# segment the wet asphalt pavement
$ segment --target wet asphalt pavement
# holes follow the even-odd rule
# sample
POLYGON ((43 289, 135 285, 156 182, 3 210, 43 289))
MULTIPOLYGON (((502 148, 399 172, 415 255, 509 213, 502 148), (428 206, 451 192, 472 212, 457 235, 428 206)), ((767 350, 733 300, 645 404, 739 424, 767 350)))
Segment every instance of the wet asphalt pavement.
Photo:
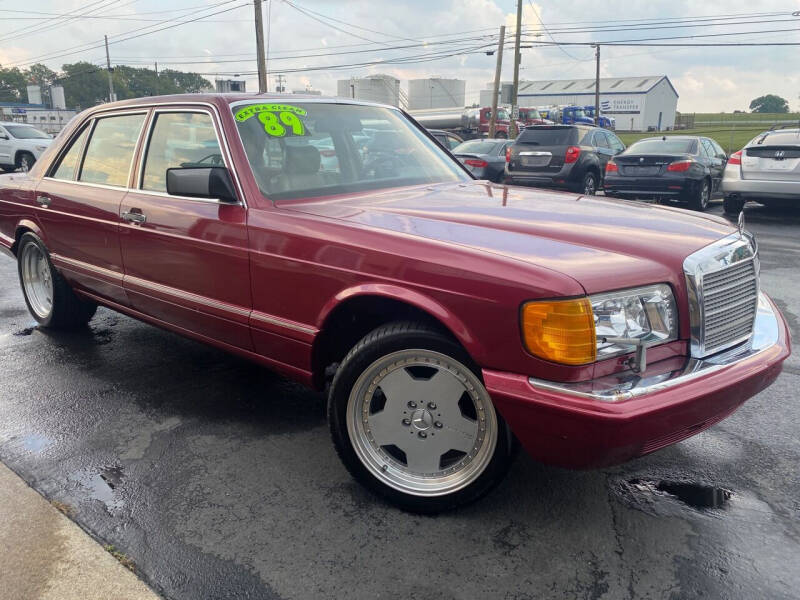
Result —
MULTIPOLYGON (((0 254, 0 459, 49 499, 71 505, 74 519, 94 536, 131 557, 140 576, 169 599, 454 598, 797 598, 800 590, 800 352, 789 359, 779 380, 725 421, 691 439, 623 466, 594 472, 575 472, 539 465, 522 453, 504 483, 481 502, 438 518, 409 515, 383 503, 352 481, 334 453, 323 415, 323 398, 249 363, 101 308, 87 330, 67 335, 34 329, 18 287, 15 262, 0 254)), ((763 287, 783 309, 796 340, 800 340, 800 210, 776 212, 753 205, 745 209, 749 227, 759 236, 763 287)))

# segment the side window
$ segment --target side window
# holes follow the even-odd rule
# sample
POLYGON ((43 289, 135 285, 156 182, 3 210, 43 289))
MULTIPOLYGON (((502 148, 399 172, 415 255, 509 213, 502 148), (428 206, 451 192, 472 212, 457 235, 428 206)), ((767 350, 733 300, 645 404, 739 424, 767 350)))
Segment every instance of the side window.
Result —
POLYGON ((711 158, 715 158, 715 152, 711 144, 708 139, 702 138, 701 143, 703 152, 707 157, 711 158))
POLYGON ((459 140, 453 136, 447 136, 448 143, 447 145, 448 149, 452 150, 454 148, 460 144, 459 140))
POLYGON ((90 127, 86 126, 77 138, 75 138, 68 150, 62 157, 58 166, 51 176, 56 179, 67 180, 73 180, 77 171, 81 155, 90 127))
POLYGON ((220 166, 224 164, 211 117, 207 112, 160 112, 156 113, 146 153, 141 188, 150 191, 166 192, 166 173, 168 168, 182 168, 220 166))
POLYGON ((711 140, 712 147, 714 148, 716 157, 724 160, 728 157, 727 156, 725 152, 722 148, 715 140, 711 140))
POLYGON ((99 118, 90 138, 78 181, 89 183, 94 183, 125 187, 128 183, 128 178, 137 142, 145 116, 144 114, 133 114, 99 118))
POLYGON ((603 133, 606 137, 612 150, 616 153, 618 153, 624 150, 624 146, 620 140, 613 134, 607 131, 603 133))
POLYGON ((610 149, 610 147, 604 132, 600 131, 594 131, 594 137, 595 143, 593 144, 597 147, 603 148, 610 149))

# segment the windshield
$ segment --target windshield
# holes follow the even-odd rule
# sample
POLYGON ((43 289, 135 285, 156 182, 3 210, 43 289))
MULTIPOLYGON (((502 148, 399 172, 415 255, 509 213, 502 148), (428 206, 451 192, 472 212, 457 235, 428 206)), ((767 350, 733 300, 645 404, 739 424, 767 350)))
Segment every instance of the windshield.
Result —
POLYGON ((301 102, 292 104, 274 103, 258 103, 236 104, 232 108, 239 132, 253 173, 262 193, 271 199, 304 198, 412 185, 464 181, 470 178, 437 144, 418 129, 398 111, 380 107, 357 105, 301 102))
POLYGON ((582 118, 586 116, 585 111, 582 109, 574 109, 573 114, 574 118, 582 118))
POLYGON ((670 139, 653 138, 635 142, 627 149, 626 154, 692 154, 696 152, 696 141, 691 139, 670 139))
MULTIPOLYGON (((506 109, 499 108, 497 112, 497 120, 504 121, 510 120, 510 116, 506 109)), ((488 115, 486 116, 490 116, 490 112, 486 114, 488 115)))
POLYGON ((497 142, 482 140, 471 140, 462 143, 455 147, 452 151, 455 154, 461 153, 482 154, 493 154, 503 142, 497 142))
POLYGON ((31 126, 18 126, 14 125, 12 126, 5 126, 5 129, 14 137, 18 139, 51 139, 49 135, 31 126))

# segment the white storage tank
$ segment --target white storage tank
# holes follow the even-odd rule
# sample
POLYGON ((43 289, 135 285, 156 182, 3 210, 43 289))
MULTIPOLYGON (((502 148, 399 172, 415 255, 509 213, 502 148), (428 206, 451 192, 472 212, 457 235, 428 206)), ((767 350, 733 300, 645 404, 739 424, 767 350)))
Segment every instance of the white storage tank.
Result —
POLYGON ((409 80, 409 110, 457 107, 461 108, 465 106, 465 95, 466 81, 458 79, 438 78, 409 80))
POLYGON ((400 96, 400 82, 397 78, 387 75, 378 74, 360 78, 354 78, 337 81, 337 96, 399 106, 400 96))
POLYGON ((50 96, 53 109, 66 109, 65 95, 63 86, 59 85, 54 85, 50 87, 50 96))
POLYGON ((42 98, 41 89, 39 85, 33 84, 27 86, 28 104, 42 104, 42 98))

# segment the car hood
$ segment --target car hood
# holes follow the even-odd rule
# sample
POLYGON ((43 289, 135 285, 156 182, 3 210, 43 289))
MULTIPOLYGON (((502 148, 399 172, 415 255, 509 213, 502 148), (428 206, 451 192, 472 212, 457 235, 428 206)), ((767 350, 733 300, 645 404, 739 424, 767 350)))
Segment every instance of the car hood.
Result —
POLYGON ((280 207, 356 224, 468 247, 560 272, 578 281, 588 293, 666 281, 682 287, 682 263, 688 255, 735 230, 728 222, 717 217, 643 203, 476 182, 395 188, 378 192, 301 201, 278 201, 280 207))
POLYGON ((21 139, 19 139, 18 137, 15 141, 18 146, 30 147, 32 148, 38 146, 49 146, 53 142, 52 138, 21 139))

